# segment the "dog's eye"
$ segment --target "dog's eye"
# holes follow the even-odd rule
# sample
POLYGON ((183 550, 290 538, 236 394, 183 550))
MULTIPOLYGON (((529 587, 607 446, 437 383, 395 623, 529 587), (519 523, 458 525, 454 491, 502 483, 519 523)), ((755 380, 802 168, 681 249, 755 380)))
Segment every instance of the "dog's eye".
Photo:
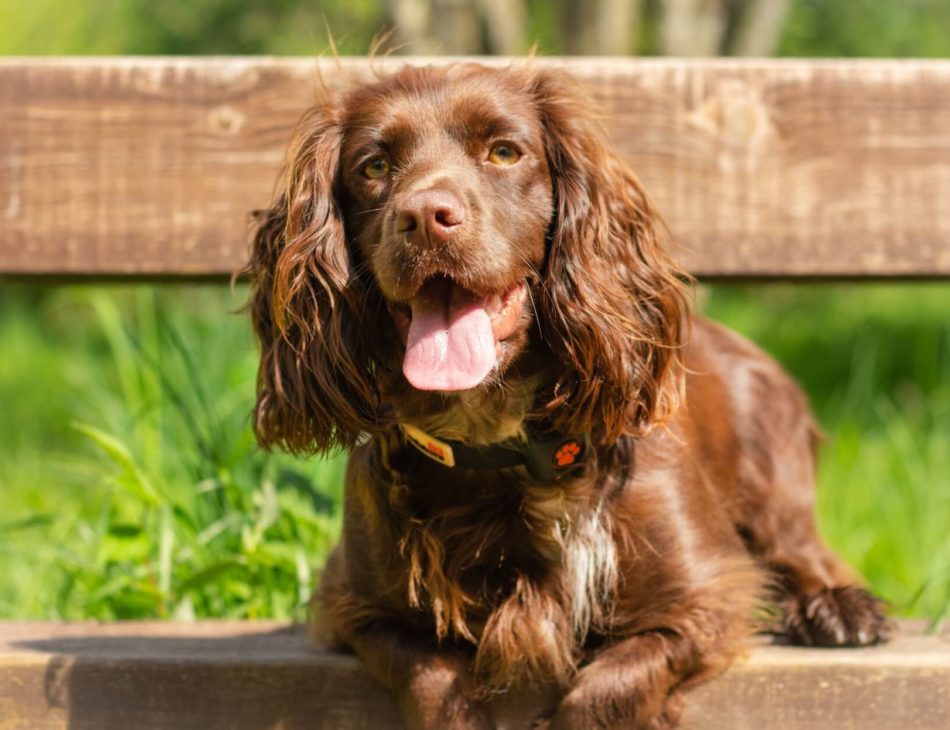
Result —
POLYGON ((493 164, 505 166, 511 165, 518 161, 520 157, 520 153, 515 148, 508 144, 500 143, 494 145, 489 152, 488 159, 493 164))
POLYGON ((375 180, 380 179, 388 175, 390 171, 390 166, 387 160, 383 157, 374 157, 363 165, 362 172, 365 177, 375 180))

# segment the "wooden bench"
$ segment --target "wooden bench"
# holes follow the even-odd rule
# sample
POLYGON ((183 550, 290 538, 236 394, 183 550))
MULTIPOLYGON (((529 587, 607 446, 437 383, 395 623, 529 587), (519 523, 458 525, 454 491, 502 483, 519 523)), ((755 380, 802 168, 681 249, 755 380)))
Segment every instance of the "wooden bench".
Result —
MULTIPOLYGON (((950 267, 950 63, 923 61, 712 61, 571 59, 568 64, 604 106, 611 135, 650 189, 679 243, 681 260, 702 279, 947 277, 950 267)), ((214 58, 0 60, 0 275, 51 279, 221 279, 240 267, 246 252, 246 211, 267 203, 290 129, 313 97, 317 63, 310 59, 214 58)), ((378 728, 398 725, 394 705, 352 659, 310 647, 300 633, 275 624, 201 622, 194 624, 0 624, 0 728, 251 728, 272 727, 378 728)), ((762 644, 727 674, 695 692, 686 726, 693 728, 945 728, 950 726, 950 635, 925 635, 911 623, 889 646, 856 651, 810 651, 762 644)), ((537 698, 510 700, 500 712, 514 728, 537 698)), ((366 61, 343 59, 346 71, 365 75, 366 61)), ((341 81, 333 62, 321 65, 329 83, 341 81)))
MULTIPOLYGON (((310 644, 302 631, 264 622, 146 623, 65 625, 0 623, 0 727, 28 730, 89 729, 251 730, 272 729, 376 730, 401 727, 397 709, 391 697, 365 674, 356 657, 329 653, 310 644)), ((804 649, 763 644, 721 677, 692 692, 683 730, 837 730, 848 729, 946 730, 950 716, 950 630, 939 636, 923 636, 918 624, 905 624, 899 637, 886 646, 850 651, 804 649)), ((500 729, 524 730, 544 698, 520 696, 496 703, 500 729)))

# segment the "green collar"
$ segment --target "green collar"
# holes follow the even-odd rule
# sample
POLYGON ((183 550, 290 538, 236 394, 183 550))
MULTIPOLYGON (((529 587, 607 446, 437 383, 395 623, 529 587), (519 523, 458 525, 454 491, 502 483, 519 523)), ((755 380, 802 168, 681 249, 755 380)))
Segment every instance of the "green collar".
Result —
POLYGON ((543 483, 553 483, 570 473, 575 473, 587 460, 591 451, 589 434, 585 433, 578 436, 571 436, 552 431, 529 431, 526 439, 511 439, 495 444, 474 447, 461 441, 439 439, 410 424, 399 424, 402 440, 414 448, 405 452, 414 456, 420 455, 448 469, 494 470, 524 465, 534 480, 543 483))

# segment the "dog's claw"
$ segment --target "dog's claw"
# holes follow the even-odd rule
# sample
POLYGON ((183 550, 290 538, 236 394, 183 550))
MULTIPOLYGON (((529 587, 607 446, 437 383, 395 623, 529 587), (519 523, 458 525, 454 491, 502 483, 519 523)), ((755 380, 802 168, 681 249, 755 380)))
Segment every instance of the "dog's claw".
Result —
POLYGON ((824 589, 816 593, 791 597, 784 603, 784 631, 790 640, 801 645, 826 647, 847 646, 864 646, 876 644, 886 640, 890 632, 891 624, 884 614, 882 602, 866 590, 855 585, 824 589))

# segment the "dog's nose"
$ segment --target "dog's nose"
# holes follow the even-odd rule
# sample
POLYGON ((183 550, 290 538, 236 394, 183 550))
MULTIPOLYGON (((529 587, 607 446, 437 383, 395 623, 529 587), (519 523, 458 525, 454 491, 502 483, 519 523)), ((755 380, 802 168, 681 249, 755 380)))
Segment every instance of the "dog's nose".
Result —
POLYGON ((396 230, 407 235, 410 239, 421 235, 431 240, 445 241, 457 227, 463 223, 465 216, 464 204, 456 195, 446 190, 426 190, 414 193, 405 200, 396 217, 396 230))

